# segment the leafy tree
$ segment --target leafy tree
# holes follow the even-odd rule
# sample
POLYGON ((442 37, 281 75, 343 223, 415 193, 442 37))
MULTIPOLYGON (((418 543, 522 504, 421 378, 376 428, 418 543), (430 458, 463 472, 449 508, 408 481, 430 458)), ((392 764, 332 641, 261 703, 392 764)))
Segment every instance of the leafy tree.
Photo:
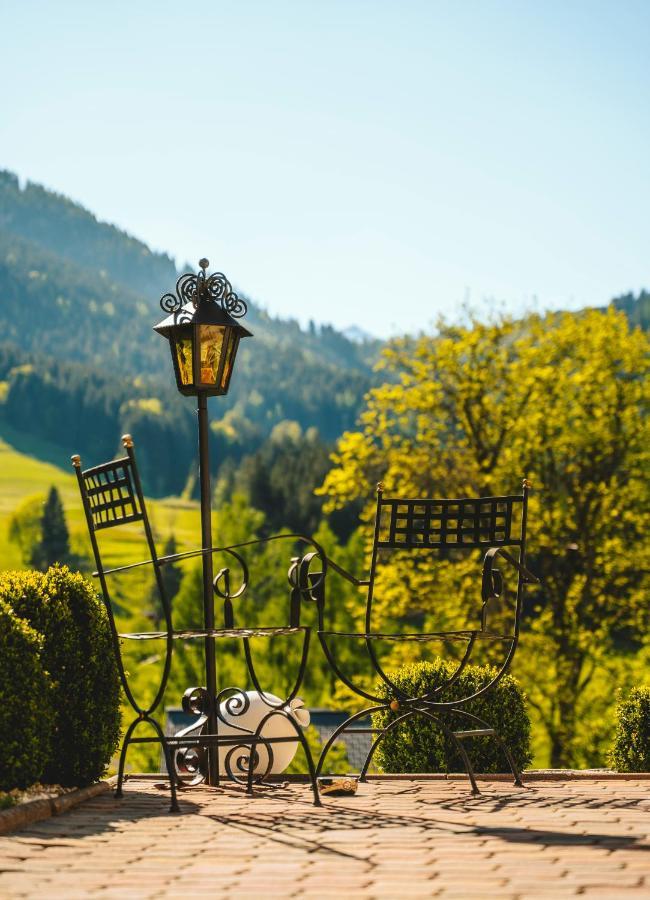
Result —
POLYGON ((40 544, 42 535, 41 527, 45 497, 41 494, 29 496, 24 499, 14 511, 9 521, 8 534, 9 541, 17 545, 24 565, 29 566, 34 566, 34 556, 40 544))
MULTIPOLYGON (((612 310, 531 317, 519 323, 504 317, 486 324, 475 321, 465 328, 441 324, 439 336, 391 342, 384 355, 383 367, 393 381, 369 392, 359 429, 340 438, 332 469, 322 486, 331 507, 369 496, 374 482, 383 479, 388 496, 467 496, 515 491, 522 474, 534 480, 530 507, 529 565, 542 577, 543 588, 528 595, 527 635, 515 663, 547 737, 553 766, 571 765, 585 755, 578 738, 582 702, 603 654, 625 638, 634 641, 647 632, 650 507, 647 475, 649 462, 648 373, 650 341, 640 330, 631 330, 624 315, 612 310)), ((411 568, 400 567, 399 561, 385 566, 377 587, 378 601, 395 617, 411 622, 415 611, 426 627, 436 597, 435 612, 444 617, 461 611, 476 618, 476 583, 479 559, 469 565, 449 559, 434 571, 428 559, 411 568)), ((368 502, 364 528, 368 537, 373 506, 368 502)))

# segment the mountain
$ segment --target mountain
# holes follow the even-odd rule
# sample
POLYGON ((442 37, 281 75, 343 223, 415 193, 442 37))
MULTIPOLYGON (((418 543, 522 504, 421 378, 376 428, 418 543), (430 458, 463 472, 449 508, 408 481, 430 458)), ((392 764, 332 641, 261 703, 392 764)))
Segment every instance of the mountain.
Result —
MULTIPOLYGON (((180 397, 175 389, 166 342, 151 329, 164 316, 157 302, 164 291, 173 290, 178 274, 169 255, 153 253, 145 244, 113 226, 99 221, 90 212, 60 195, 28 182, 22 189, 15 174, 0 171, 0 323, 3 345, 0 349, 0 412, 11 426, 72 451, 86 452, 96 459, 110 454, 122 429, 136 431, 147 463, 149 489, 158 494, 178 492, 185 485, 194 457, 194 418, 192 401, 180 397)), ((284 419, 297 422, 303 430, 316 427, 323 440, 330 443, 355 422, 364 395, 374 381, 372 371, 381 343, 374 340, 352 340, 329 325, 301 328, 297 322, 275 318, 250 301, 246 322, 255 337, 241 346, 229 395, 211 402, 215 435, 215 459, 236 458, 254 451, 284 419)))

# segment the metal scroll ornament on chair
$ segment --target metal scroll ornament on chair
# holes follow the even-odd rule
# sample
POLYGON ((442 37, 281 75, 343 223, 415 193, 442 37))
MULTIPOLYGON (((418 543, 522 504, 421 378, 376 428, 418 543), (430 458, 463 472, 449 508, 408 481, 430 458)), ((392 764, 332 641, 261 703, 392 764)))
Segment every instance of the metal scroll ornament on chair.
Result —
POLYGON ((378 485, 373 544, 369 578, 361 581, 329 559, 329 568, 356 585, 367 588, 364 631, 358 634, 326 630, 324 596, 319 597, 319 638, 327 659, 341 681, 372 705, 351 716, 336 729, 323 748, 317 768, 317 776, 322 772, 330 749, 345 730, 372 734, 372 744, 359 776, 364 780, 376 749, 387 734, 414 716, 431 719, 456 747, 463 761, 474 793, 478 793, 474 770, 462 741, 471 737, 492 737, 500 744, 517 786, 522 784, 521 775, 510 750, 492 726, 463 707, 488 693, 508 670, 518 646, 524 587, 539 581, 525 566, 528 492, 531 484, 524 479, 521 495, 450 499, 416 499, 384 498, 383 485, 378 485), (482 602, 477 627, 463 630, 416 633, 388 633, 375 630, 374 603, 377 571, 381 556, 396 551, 429 551, 440 556, 455 551, 473 552, 477 550, 485 552, 482 574, 482 602), (377 645, 384 641, 409 642, 453 642, 460 645, 460 658, 451 676, 435 689, 418 696, 409 696, 393 681, 380 662, 377 645), (477 646, 483 640, 501 647, 501 664, 492 680, 473 694, 443 701, 470 661, 477 646), (343 639, 365 651, 375 673, 387 687, 391 696, 389 700, 357 685, 341 668, 336 659, 335 644, 343 639), (490 628, 490 606, 500 601, 504 584, 503 574, 496 566, 497 562, 514 572, 517 578, 515 600, 511 615, 511 627, 505 632, 490 628), (359 727, 358 721, 382 710, 391 711, 391 719, 384 729, 359 727), (454 730, 447 721, 451 714, 467 722, 467 729, 454 730))
POLYGON ((159 743, 163 750, 171 788, 171 810, 178 810, 177 789, 183 776, 194 784, 206 779, 210 747, 218 758, 217 781, 221 775, 245 785, 248 791, 291 758, 298 743, 305 753, 315 804, 320 804, 313 760, 302 730, 309 719, 297 695, 305 673, 311 628, 301 625, 301 606, 304 600, 315 600, 314 589, 321 589, 327 566, 324 551, 311 539, 298 535, 279 535, 222 548, 212 547, 161 557, 157 554, 130 435, 123 436, 126 456, 82 471, 80 456, 71 457, 78 481, 99 580, 109 620, 115 654, 125 695, 136 716, 126 729, 119 759, 117 797, 122 795, 127 750, 131 744, 159 743), (228 687, 212 694, 204 687, 188 688, 183 698, 183 710, 198 717, 192 725, 172 737, 164 734, 155 716, 167 686, 176 640, 216 640, 233 637, 242 641, 248 674, 256 691, 228 687), (289 572, 289 611, 287 623, 277 627, 236 627, 233 604, 248 588, 248 566, 242 554, 262 544, 279 540, 306 544, 311 549, 301 557, 292 557, 289 572), (232 590, 230 567, 223 567, 214 579, 214 593, 222 602, 223 626, 188 630, 175 630, 161 569, 167 563, 208 555, 224 554, 241 571, 241 583, 232 590), (108 578, 143 567, 152 570, 166 629, 147 632, 118 632, 108 578), (256 672, 250 641, 255 637, 284 637, 300 642, 300 660, 292 688, 284 699, 263 691, 256 672), (133 692, 122 660, 121 641, 165 640, 165 652, 160 683, 150 704, 141 705, 133 692), (141 521, 150 556, 149 560, 109 569, 103 565, 99 534, 104 530, 141 521), (154 730, 154 737, 134 736, 137 728, 145 723, 154 730), (322 561, 322 572, 304 576, 313 560, 322 561))

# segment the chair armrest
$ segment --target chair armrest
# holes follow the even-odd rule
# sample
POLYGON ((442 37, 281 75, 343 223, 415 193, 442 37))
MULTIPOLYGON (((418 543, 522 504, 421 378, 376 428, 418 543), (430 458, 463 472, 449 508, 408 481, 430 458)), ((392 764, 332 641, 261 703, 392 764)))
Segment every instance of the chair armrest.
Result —
POLYGON ((492 547, 485 554, 482 573, 482 598, 484 605, 491 599, 500 597, 503 586, 503 580, 499 571, 493 567, 497 556, 501 557, 519 572, 523 579, 523 583, 540 583, 540 579, 531 572, 502 547, 492 547))
POLYGON ((368 586, 370 584, 369 580, 361 580, 359 579, 351 573, 328 557, 328 565, 336 572, 349 582, 358 587, 368 586))

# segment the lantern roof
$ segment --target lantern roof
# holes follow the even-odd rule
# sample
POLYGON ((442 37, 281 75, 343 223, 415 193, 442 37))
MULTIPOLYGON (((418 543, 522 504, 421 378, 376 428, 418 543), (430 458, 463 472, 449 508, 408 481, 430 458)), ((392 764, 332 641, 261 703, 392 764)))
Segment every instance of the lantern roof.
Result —
POLYGON ((208 259, 200 259, 199 264, 201 269, 197 276, 186 272, 177 281, 175 294, 169 293, 163 295, 160 302, 161 308, 170 315, 155 326, 154 330, 166 337, 178 326, 193 324, 200 325, 222 325, 236 328, 241 337, 253 335, 237 321, 247 313, 247 305, 233 290, 231 284, 223 273, 215 272, 208 276, 206 272, 209 264, 208 259))

